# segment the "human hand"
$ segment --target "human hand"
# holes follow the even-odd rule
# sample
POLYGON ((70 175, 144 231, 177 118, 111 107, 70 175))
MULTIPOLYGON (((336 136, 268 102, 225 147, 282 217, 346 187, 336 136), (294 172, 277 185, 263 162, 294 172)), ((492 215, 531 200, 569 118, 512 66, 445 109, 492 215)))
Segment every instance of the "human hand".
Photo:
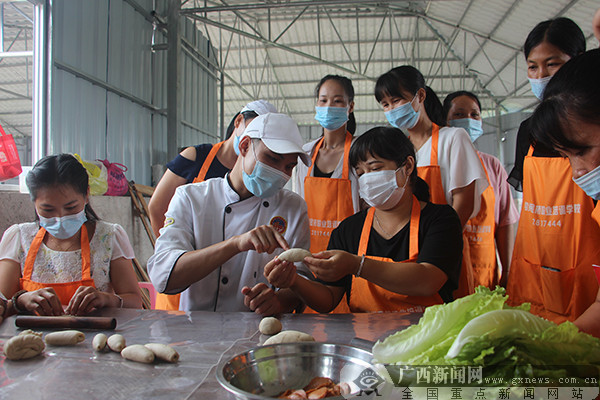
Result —
POLYGON ((70 300, 65 312, 66 313, 72 315, 84 315, 89 314, 92 310, 105 307, 109 305, 107 294, 98 290, 94 287, 86 286, 80 286, 70 300))
POLYGON ((47 288, 39 289, 21 294, 17 299, 19 309, 33 312, 39 315, 50 316, 56 316, 63 315, 64 313, 61 303, 53 288, 49 287, 47 288))
POLYGON ((281 260, 279 258, 275 258, 265 265, 264 274, 270 284, 280 289, 292 287, 297 277, 296 268, 294 264, 290 262, 281 260))
POLYGON ((306 257, 304 261, 311 271, 317 278, 327 282, 333 282, 341 279, 347 275, 350 275, 355 273, 360 263, 360 257, 356 255, 340 250, 327 250, 315 254, 311 257, 306 257))
POLYGON ((245 286, 242 288, 241 293, 245 296, 244 303, 248 308, 258 314, 265 316, 269 316, 277 314, 281 312, 281 304, 273 289, 269 288, 265 283, 259 283, 252 288, 245 286))
POLYGON ((251 250, 255 250, 259 253, 266 253, 271 254, 276 248, 282 248, 286 250, 290 248, 284 237, 280 233, 276 231, 274 227, 270 225, 263 225, 253 229, 250 231, 236 237, 237 241, 237 245, 240 252, 251 250))

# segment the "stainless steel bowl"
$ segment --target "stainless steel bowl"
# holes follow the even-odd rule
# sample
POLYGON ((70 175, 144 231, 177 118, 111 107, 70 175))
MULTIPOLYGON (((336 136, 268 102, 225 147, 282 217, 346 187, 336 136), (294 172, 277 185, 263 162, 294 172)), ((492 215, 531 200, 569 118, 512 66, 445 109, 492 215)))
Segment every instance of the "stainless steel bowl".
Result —
MULTIPOLYGON (((313 377, 328 377, 337 383, 346 382, 350 384, 353 393, 360 390, 355 381, 366 372, 374 371, 371 361, 373 355, 365 350, 345 345, 312 342, 280 344, 258 347, 237 355, 231 359, 222 363, 217 370, 217 378, 220 384, 239 399, 269 399, 275 397, 287 389, 300 389, 307 385, 313 377)), ((339 395, 338 399, 344 398, 339 395)))

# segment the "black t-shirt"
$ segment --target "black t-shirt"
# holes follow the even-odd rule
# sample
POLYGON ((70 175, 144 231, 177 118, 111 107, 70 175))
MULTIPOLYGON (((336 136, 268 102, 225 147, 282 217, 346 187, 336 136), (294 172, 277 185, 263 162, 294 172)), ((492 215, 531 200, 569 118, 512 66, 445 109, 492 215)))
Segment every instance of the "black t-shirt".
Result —
MULTIPOLYGON (((462 229, 458 215, 450 205, 439 205, 428 203, 421 211, 419 226, 419 253, 417 259, 418 263, 425 262, 433 264, 444 272, 449 279, 438 292, 445 303, 453 300, 452 293, 458 286, 462 257, 463 242, 462 237, 462 229)), ((390 258, 396 262, 404 261, 409 258, 409 250, 410 224, 408 224, 389 240, 381 237, 372 227, 367 248, 367 255, 390 258)), ((368 210, 363 210, 343 220, 337 228, 333 230, 329 241, 328 250, 343 250, 353 254, 358 254, 360 238, 368 210)), ((342 286, 349 293, 352 280, 349 275, 336 282, 321 282, 333 286, 342 286)))
MULTIPOLYGON (((213 146, 213 144, 201 144, 195 146, 196 152, 196 160, 192 161, 184 157, 180 154, 174 159, 167 164, 167 168, 177 175, 186 179, 191 184, 197 176, 202 166, 213 146)), ((215 157, 208 170, 204 180, 217 177, 224 177, 230 170, 226 167, 215 157)))
POLYGON ((528 118, 521 123, 517 135, 514 167, 510 173, 507 181, 517 190, 522 192, 523 172, 523 167, 524 159, 528 152, 530 145, 534 145, 533 157, 562 157, 554 150, 546 146, 542 143, 534 143, 534 140, 531 136, 531 131, 529 127, 530 119, 528 118))

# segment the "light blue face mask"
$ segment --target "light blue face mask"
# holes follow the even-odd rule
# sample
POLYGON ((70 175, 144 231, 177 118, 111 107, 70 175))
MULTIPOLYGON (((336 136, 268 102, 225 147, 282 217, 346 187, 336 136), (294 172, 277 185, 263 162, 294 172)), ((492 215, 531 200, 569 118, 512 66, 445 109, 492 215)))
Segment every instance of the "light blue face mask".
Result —
MULTIPOLYGON (((238 157, 240 153, 239 147, 239 144, 241 140, 241 137, 244 131, 245 131, 245 127, 244 129, 239 135, 235 135, 233 144, 234 150, 234 151, 238 157)), ((245 120, 244 122, 244 127, 245 125, 245 120)))
POLYGON ((593 170, 578 178, 573 178, 573 180, 587 195, 595 200, 600 200, 600 165, 593 170))
POLYGON ((412 103, 416 97, 416 95, 411 101, 393 109, 385 112, 385 115, 389 123, 396 128, 404 130, 411 129, 416 125, 419 119, 420 115, 420 111, 415 111, 412 106, 412 103))
POLYGON ((544 91, 548 83, 552 77, 553 76, 548 76, 540 79, 536 79, 528 78, 528 79, 530 83, 533 94, 540 100, 542 100, 544 91))
POLYGON ((61 217, 46 218, 39 215, 40 226, 46 229, 49 234, 58 239, 67 239, 73 237, 87 220, 85 213, 85 208, 77 214, 68 215, 61 217))
POLYGON ((290 178, 288 175, 277 169, 269 166, 259 161, 256 157, 254 149, 254 144, 252 144, 253 148, 253 152, 256 163, 252 172, 249 176, 244 170, 243 173, 243 181, 246 188, 255 196, 264 199, 274 195, 283 188, 290 178))
POLYGON ((463 128, 468 132, 472 142, 474 142, 483 134, 482 125, 482 120, 477 120, 470 118, 462 118, 460 119, 449 120, 449 125, 453 127, 463 128))
POLYGON ((329 130, 335 130, 343 126, 348 120, 348 107, 315 107, 316 112, 315 116, 315 120, 319 122, 322 127, 329 130))

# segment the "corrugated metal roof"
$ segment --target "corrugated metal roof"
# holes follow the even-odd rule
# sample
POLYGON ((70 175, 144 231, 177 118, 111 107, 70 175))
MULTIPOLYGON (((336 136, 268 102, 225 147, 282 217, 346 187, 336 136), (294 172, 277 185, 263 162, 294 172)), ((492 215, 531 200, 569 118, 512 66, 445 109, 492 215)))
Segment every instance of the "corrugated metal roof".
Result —
MULTIPOLYGON (((506 112, 530 108, 537 103, 527 85, 525 60, 520 49, 528 32, 540 21, 561 16, 572 18, 585 31, 589 48, 598 46, 592 34, 591 17, 600 5, 597 0, 434 0, 430 1, 238 0, 183 0, 182 13, 209 37, 210 43, 219 53, 216 58, 226 76, 224 102, 225 123, 252 98, 267 98, 282 111, 290 114, 301 124, 314 125, 314 87, 321 77, 330 73, 345 75, 353 80, 356 93, 355 112, 358 123, 385 123, 384 116, 373 96, 374 80, 396 65, 413 64, 423 72, 427 81, 441 98, 451 91, 465 89, 477 92, 489 113, 498 105, 506 112)), ((32 57, 5 57, 0 59, 0 123, 17 137, 31 135, 32 57)), ((147 34, 144 38, 123 36, 123 47, 106 50, 105 26, 88 26, 82 30, 78 24, 65 24, 53 26, 58 33, 76 36, 78 45, 62 48, 58 58, 79 66, 82 71, 101 77, 106 66, 79 50, 83 47, 95 46, 98 58, 111 51, 108 58, 124 64, 138 63, 130 57, 141 54, 135 46, 147 42, 147 34), (81 54, 90 57, 80 61, 81 54)), ((32 50, 32 24, 33 6, 27 1, 2 2, 0 6, 4 11, 4 52, 32 50)), ((141 99, 165 99, 166 83, 153 85, 154 94, 142 82, 152 78, 140 64, 139 73, 131 76, 108 76, 106 80, 133 93, 141 99)), ((53 8, 70 7, 63 12, 71 19, 81 19, 86 7, 75 2, 53 1, 53 8)), ((193 104, 183 101, 186 111, 199 106, 209 114, 219 113, 218 104, 193 104)), ((142 9, 152 9, 152 0, 126 0, 130 5, 137 3, 142 9)), ((135 19, 127 24, 143 23, 138 13, 123 13, 135 19)), ((164 16, 167 2, 157 1, 158 13, 164 16)), ((186 98, 202 98, 190 88, 186 98)), ((186 121, 201 128, 203 121, 186 121)), ((197 48, 209 44, 198 41, 197 48)), ((96 6, 99 11, 108 7, 96 6)), ((156 104, 163 109, 167 104, 156 104)), ((165 39, 159 35, 158 43, 165 39)))
POLYGON ((246 0, 214 1, 195 0, 183 2, 183 13, 202 24, 214 46, 225 54, 222 69, 238 82, 225 81, 225 114, 231 116, 250 100, 248 94, 238 88, 241 84, 252 95, 258 94, 276 103, 285 104, 283 111, 288 112, 301 124, 314 124, 314 85, 326 74, 337 73, 353 79, 356 93, 355 115, 359 123, 385 123, 385 119, 373 95, 374 80, 391 68, 403 64, 411 64, 419 68, 441 99, 451 91, 462 89, 471 90, 478 94, 488 112, 492 112, 498 104, 505 113, 531 108, 536 102, 527 84, 525 63, 520 49, 529 31, 540 21, 565 15, 579 24, 589 41, 590 47, 598 45, 592 35, 591 20, 593 14, 600 5, 597 1, 583 0, 541 1, 537 0, 407 1, 324 1, 284 0, 266 1, 246 0), (260 90, 255 89, 256 81, 262 86, 260 90))

